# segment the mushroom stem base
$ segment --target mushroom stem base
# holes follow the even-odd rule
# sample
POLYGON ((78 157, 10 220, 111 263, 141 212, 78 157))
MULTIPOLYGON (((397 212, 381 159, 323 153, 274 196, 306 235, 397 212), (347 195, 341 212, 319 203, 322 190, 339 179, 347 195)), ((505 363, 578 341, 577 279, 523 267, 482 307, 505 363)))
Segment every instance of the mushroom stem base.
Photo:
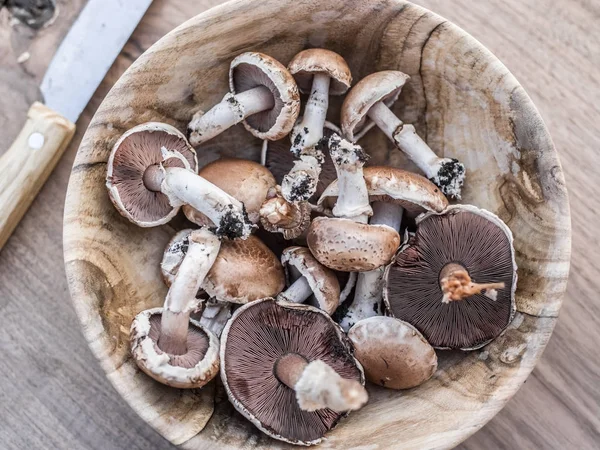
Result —
POLYGON ((506 283, 477 283, 473 282, 466 268, 459 264, 455 263, 450 263, 445 266, 440 273, 440 286, 444 294, 442 302, 447 304, 453 301, 459 301, 476 294, 482 293, 484 290, 486 296, 495 301, 497 294, 497 289, 503 289, 506 283))

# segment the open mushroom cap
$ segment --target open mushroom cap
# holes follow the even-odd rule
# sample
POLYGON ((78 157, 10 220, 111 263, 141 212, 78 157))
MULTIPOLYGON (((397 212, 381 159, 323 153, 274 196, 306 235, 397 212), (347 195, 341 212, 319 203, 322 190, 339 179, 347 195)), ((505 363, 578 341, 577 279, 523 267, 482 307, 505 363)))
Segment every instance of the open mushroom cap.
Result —
MULTIPOLYGON (((400 204, 405 210, 415 213, 420 213, 429 211, 442 212, 448 205, 448 200, 436 185, 424 177, 418 174, 389 166, 371 166, 363 169, 363 174, 368 190, 370 202, 379 201, 400 204)), ((334 180, 325 190, 317 203, 331 209, 334 205, 339 193, 338 181, 334 180)))
MULTIPOLYGON (((277 256, 256 236, 251 235, 247 240, 223 240, 217 257, 201 286, 209 296, 221 301, 236 303, 246 303, 257 299, 274 296, 281 292, 285 286, 285 277, 284 270, 277 256)), ((163 278, 168 286, 172 283, 189 245, 189 236, 192 230, 188 229, 181 231, 174 236, 166 247, 161 266, 163 278)))
POLYGON ((502 220, 490 212, 468 205, 456 205, 448 207, 444 213, 426 213, 417 219, 417 231, 396 256, 394 263, 387 268, 385 276, 384 299, 390 314, 415 326, 435 348, 446 348, 472 350, 482 347, 501 334, 514 317, 515 309, 514 297, 517 279, 512 233, 502 220), (475 293, 461 300, 444 303, 441 282, 444 271, 450 264, 463 266, 475 283, 504 283, 504 288, 497 289, 492 296, 489 292, 475 293))
POLYGON ((178 388, 198 388, 203 386, 211 380, 219 371, 219 338, 191 318, 187 338, 187 353, 180 355, 171 355, 162 351, 157 344, 160 335, 162 308, 154 308, 140 312, 132 323, 130 334, 130 342, 132 355, 140 369, 154 379, 164 384, 178 388))
POLYGON ((302 357, 308 362, 319 360, 331 366, 341 377, 364 382, 361 366, 352 355, 351 346, 339 326, 323 311, 308 305, 277 302, 272 299, 262 299, 239 308, 234 314, 224 329, 222 336, 221 356, 223 363, 221 367, 221 377, 230 400, 236 409, 262 431, 270 436, 293 444, 312 445, 319 443, 326 432, 333 428, 347 413, 339 413, 329 409, 320 409, 310 412, 300 409, 295 392, 276 377, 274 369, 277 362, 285 354, 293 353, 302 357))
POLYGON ((398 71, 381 71, 369 75, 358 82, 350 91, 347 95, 342 106, 340 123, 344 137, 352 142, 355 141, 355 134, 359 132, 366 123, 367 115, 368 111, 378 102, 383 101, 387 106, 391 106, 397 99, 403 86, 410 77, 402 72, 398 71))
MULTIPOLYGON (((259 222, 259 211, 262 204, 267 197, 268 191, 276 186, 276 180, 268 169, 260 164, 252 161, 234 158, 223 158, 214 161, 201 168, 197 174, 217 186, 225 192, 244 204, 249 220, 255 224, 259 222)), ((201 226, 213 223, 205 215, 188 206, 184 206, 183 211, 189 220, 201 226)))
POLYGON ((295 79, 301 93, 307 94, 311 93, 312 81, 314 74, 322 73, 327 75, 331 78, 330 87, 330 95, 342 95, 350 88, 352 81, 351 71, 343 57, 332 51, 320 48, 302 50, 301 52, 297 53, 288 65, 288 69, 295 79))
POLYGON ((184 135, 171 125, 155 122, 150 122, 134 127, 123 134, 113 147, 108 162, 106 183, 110 198, 117 210, 130 221, 141 227, 151 227, 161 225, 168 222, 180 209, 171 205, 167 196, 161 192, 149 189, 145 177, 149 168, 158 166, 169 167, 189 167, 194 173, 197 169, 197 160, 195 151, 188 142, 184 135), (163 150, 182 156, 165 158, 163 150))
MULTIPOLYGON (((262 155, 263 164, 274 176, 277 184, 281 185, 283 179, 291 170, 297 158, 290 150, 290 145, 288 137, 277 141, 264 141, 262 155)), ((336 170, 331 158, 329 151, 323 149, 323 154, 324 158, 315 193, 308 201, 315 204, 325 189, 331 182, 337 178, 336 170)), ((334 125, 327 121, 323 133, 324 138, 322 142, 327 142, 328 138, 334 133, 341 134, 340 130, 334 125)))
POLYGON ((400 237, 397 231, 386 225, 370 225, 347 219, 335 218, 317 217, 312 222, 308 232, 307 243, 312 253, 320 263, 334 270, 349 272, 359 272, 370 271, 389 263, 400 244, 400 237))
POLYGON ((377 316, 358 321, 348 332, 348 337, 353 344, 355 355, 363 367, 368 380, 375 384, 392 389, 408 389, 418 386, 430 378, 437 369, 437 356, 433 348, 417 329, 408 323, 391 317, 377 316))
POLYGON ((320 264, 307 247, 294 246, 284 250, 281 259, 285 271, 286 279, 286 283, 289 287, 292 283, 289 266, 295 267, 300 274, 305 277, 314 294, 318 307, 326 312, 330 315, 335 311, 339 304, 340 298, 340 285, 335 272, 320 264))
POLYGON ((300 99, 298 89, 294 78, 284 66, 272 57, 258 52, 245 52, 236 57, 231 63, 229 77, 231 91, 235 94, 261 86, 268 88, 272 92, 274 99, 274 105, 272 109, 248 116, 243 122, 246 129, 255 136, 261 139, 278 140, 289 134, 295 123, 300 111, 300 99))

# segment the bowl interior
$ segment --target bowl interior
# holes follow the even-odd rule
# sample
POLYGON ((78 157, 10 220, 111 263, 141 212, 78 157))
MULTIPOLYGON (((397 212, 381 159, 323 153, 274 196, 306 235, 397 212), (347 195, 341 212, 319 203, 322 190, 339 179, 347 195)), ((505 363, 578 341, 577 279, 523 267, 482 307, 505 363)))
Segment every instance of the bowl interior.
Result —
MULTIPOLYGON (((231 408, 220 386, 188 391, 166 388, 141 374, 129 356, 128 329, 136 312, 162 304, 166 292, 158 267, 167 240, 183 222, 178 218, 165 227, 139 229, 120 216, 110 202, 105 188, 106 162, 113 144, 125 130, 147 121, 164 121, 184 131, 192 114, 199 109, 207 110, 225 95, 229 62, 241 52, 257 49, 286 63, 303 48, 324 47, 340 53, 349 63, 355 81, 372 72, 387 69, 400 70, 412 76, 393 109, 402 120, 412 124, 438 154, 461 159, 469 170, 462 200, 499 214, 513 231, 518 265, 517 315, 507 331, 490 345, 472 353, 438 352, 440 364, 436 375, 421 387, 401 392, 369 387, 371 399, 367 407, 351 415, 329 434, 322 447, 347 448, 355 444, 371 448, 450 448, 466 438, 491 419, 524 382, 544 348, 553 329, 567 281, 570 251, 570 223, 566 188, 557 154, 539 114, 518 82, 492 54, 461 29, 421 7, 400 0, 268 0, 260 2, 240 0, 215 8, 181 25, 141 56, 115 85, 98 110, 81 144, 70 180, 64 220, 65 262, 72 298, 89 344, 114 386, 139 415, 171 441, 186 448, 286 447, 263 435, 231 408)), ((259 160, 261 144, 239 125, 197 149, 201 166, 223 155, 259 160)), ((389 164, 414 169, 379 130, 372 129, 361 143, 372 156, 372 164, 389 164)), ((340 99, 333 99, 328 119, 338 123, 340 99)))

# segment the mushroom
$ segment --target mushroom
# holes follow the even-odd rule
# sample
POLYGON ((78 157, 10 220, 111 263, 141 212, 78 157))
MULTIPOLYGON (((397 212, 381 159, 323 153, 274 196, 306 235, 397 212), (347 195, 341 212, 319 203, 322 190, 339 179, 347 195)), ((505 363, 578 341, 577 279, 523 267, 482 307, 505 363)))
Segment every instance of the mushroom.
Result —
POLYGON ((368 158, 359 145, 354 145, 334 134, 329 139, 330 153, 338 175, 339 194, 333 210, 335 218, 319 217, 315 218, 308 229, 307 243, 312 253, 320 263, 334 270, 350 272, 359 272, 370 271, 388 263, 400 244, 400 237, 397 231, 386 225, 367 225, 368 217, 372 214, 367 187, 363 175, 363 165, 368 158))
POLYGON ((351 89, 344 101, 341 113, 341 125, 345 138, 353 142, 356 140, 355 134, 365 123, 366 116, 370 118, 388 137, 396 147, 405 153, 429 179, 439 187, 445 195, 460 199, 461 189, 464 182, 465 172, 465 166, 455 158, 440 158, 431 149, 424 140, 419 137, 413 125, 405 124, 390 110, 390 106, 396 101, 409 76, 399 71, 381 71, 369 75, 364 78, 351 89))
MULTIPOLYGON (((266 297, 277 295, 285 286, 285 280, 284 269, 277 258, 260 239, 253 235, 246 240, 223 241, 215 261, 200 286, 209 296, 221 302, 228 302, 242 304, 266 297)), ((189 237, 193 231, 188 229, 181 231, 174 236, 166 247, 161 264, 161 270, 166 284, 170 285, 177 276, 189 248, 189 237)))
POLYGON ((253 228, 247 217, 244 205, 214 185, 196 174, 196 155, 183 134, 170 125, 158 123, 146 123, 135 127, 124 133, 114 146, 109 157, 106 183, 111 200, 119 212, 132 222, 142 227, 151 227, 164 224, 176 215, 181 205, 188 204, 208 216, 216 227, 214 231, 218 236, 224 236, 231 239, 247 237, 253 228))
POLYGON ((415 387, 427 381, 435 372, 437 368, 437 356, 433 348, 425 339, 418 330, 408 323, 394 318, 382 316, 377 316, 360 320, 348 331, 348 338, 353 344, 355 356, 364 368, 366 378, 373 383, 390 389, 407 389, 415 387))
POLYGON ((288 65, 288 69, 295 78, 301 93, 309 94, 303 117, 292 130, 291 136, 292 146, 290 150, 292 154, 299 158, 292 169, 284 178, 282 182, 282 191, 284 198, 292 202, 308 200, 315 192, 323 160, 323 153, 318 147, 323 135, 329 101, 329 95, 343 95, 350 87, 352 80, 351 72, 345 60, 338 54, 329 50, 316 48, 302 51, 296 55, 288 65))
POLYGON ((286 283, 289 287, 278 295, 277 299, 289 302, 298 303, 302 303, 314 294, 316 305, 330 315, 335 311, 339 304, 340 298, 340 285, 336 274, 331 270, 325 267, 318 262, 311 253, 309 249, 304 247, 295 246, 285 249, 282 255, 281 260, 286 276, 286 283), (292 271, 295 271, 298 275, 294 281, 292 281, 292 271))
POLYGON ((342 331, 325 312, 309 305, 280 302, 267 298, 250 303, 238 309, 227 324, 222 336, 221 355, 221 378, 230 400, 236 409, 262 431, 274 438, 294 444, 311 445, 319 443, 327 431, 333 428, 348 411, 358 409, 366 403, 368 396, 363 386, 364 378, 360 364, 353 358, 350 344, 342 331))
MULTIPOLYGON (((367 187, 370 201, 372 202, 373 214, 370 219, 370 224, 386 225, 399 232, 403 214, 405 209, 412 214, 430 211, 441 212, 449 205, 447 199, 433 183, 420 175, 392 167, 386 166, 372 166, 364 169, 363 174, 367 187)), ((382 295, 384 266, 371 271, 359 273, 356 288, 354 299, 339 324, 346 331, 352 327, 355 323, 365 318, 382 314, 382 295)), ((326 189, 319 200, 320 204, 326 204, 338 197, 339 191, 338 183, 334 180, 326 189)))
MULTIPOLYGON (((199 175, 244 204, 247 209, 249 220, 253 223, 260 222, 267 231, 282 233, 286 239, 292 239, 302 234, 307 229, 310 222, 310 206, 306 202, 290 203, 283 198, 273 176, 267 168, 255 162, 236 158, 224 158, 212 162, 200 169, 199 175)), ((201 226, 212 223, 207 218, 192 207, 184 205, 183 212, 189 220, 201 226)))
POLYGON ((283 65, 270 56, 256 52, 245 52, 234 58, 230 65, 229 78, 230 93, 226 94, 222 101, 207 112, 199 111, 193 117, 188 127, 191 145, 196 146, 211 139, 241 121, 249 132, 260 139, 277 140, 289 134, 298 116, 300 108, 300 99, 296 84, 292 76, 283 65))
MULTIPOLYGON (((268 168, 275 178, 277 184, 282 185, 285 176, 292 171, 296 171, 303 170, 307 167, 302 159, 298 160, 295 157, 289 150, 289 145, 286 139, 275 141, 263 140, 261 159, 261 164, 268 168)), ((312 211, 321 212, 320 208, 315 206, 320 196, 327 186, 337 178, 335 167, 328 151, 322 152, 324 160, 320 167, 319 174, 309 167, 306 178, 309 181, 304 185, 308 188, 312 189, 311 184, 313 180, 317 181, 316 187, 313 195, 307 199, 311 204, 312 211)), ((340 129, 335 125, 330 122, 326 121, 323 130, 323 140, 320 147, 326 147, 329 137, 334 133, 341 135, 340 129)), ((302 193, 302 188, 298 190, 302 193)))
POLYGON ((215 376, 219 368, 219 340, 214 334, 190 318, 190 313, 196 309, 198 302, 195 297, 201 283, 212 266, 219 251, 220 241, 215 235, 206 229, 193 231, 189 236, 189 247, 166 297, 163 308, 155 308, 143 311, 134 318, 130 333, 131 352, 135 361, 142 371, 161 383, 178 388, 195 388, 202 387, 215 376))
POLYGON ((515 313, 514 295, 516 288, 517 277, 512 234, 509 228, 495 214, 469 205, 455 205, 447 208, 442 214, 431 212, 420 216, 417 220, 418 230, 396 256, 394 263, 387 268, 384 278, 384 300, 390 314, 415 326, 435 348, 473 350, 482 347, 501 334, 511 321, 515 313))

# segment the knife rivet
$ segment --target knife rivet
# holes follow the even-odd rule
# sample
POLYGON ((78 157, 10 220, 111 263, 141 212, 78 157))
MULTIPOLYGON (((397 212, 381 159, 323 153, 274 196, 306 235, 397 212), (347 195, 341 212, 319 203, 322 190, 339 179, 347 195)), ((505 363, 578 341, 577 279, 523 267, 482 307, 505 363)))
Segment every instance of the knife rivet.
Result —
POLYGON ((28 139, 28 143, 29 147, 35 150, 37 150, 41 149, 44 144, 45 140, 44 135, 38 132, 35 132, 30 135, 28 139))

